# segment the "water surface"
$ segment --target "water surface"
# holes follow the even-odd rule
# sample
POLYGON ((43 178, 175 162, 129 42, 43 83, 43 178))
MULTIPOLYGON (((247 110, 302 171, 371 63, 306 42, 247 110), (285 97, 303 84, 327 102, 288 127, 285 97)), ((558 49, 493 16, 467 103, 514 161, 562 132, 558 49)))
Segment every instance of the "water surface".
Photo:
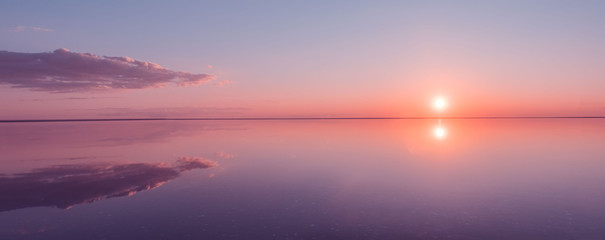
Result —
POLYGON ((0 125, 0 239, 601 239, 605 236, 605 119, 493 119, 489 120, 306 120, 280 121, 177 121, 6 123, 0 125))

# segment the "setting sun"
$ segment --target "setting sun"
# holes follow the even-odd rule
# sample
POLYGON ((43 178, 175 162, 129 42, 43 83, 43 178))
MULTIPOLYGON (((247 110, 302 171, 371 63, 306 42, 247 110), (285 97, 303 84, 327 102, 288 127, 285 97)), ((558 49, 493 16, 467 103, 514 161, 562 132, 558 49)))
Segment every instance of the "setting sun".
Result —
POLYGON ((446 108, 447 108, 448 103, 446 99, 443 97, 439 97, 441 96, 437 97, 433 100, 433 105, 434 109, 438 111, 442 111, 446 108))

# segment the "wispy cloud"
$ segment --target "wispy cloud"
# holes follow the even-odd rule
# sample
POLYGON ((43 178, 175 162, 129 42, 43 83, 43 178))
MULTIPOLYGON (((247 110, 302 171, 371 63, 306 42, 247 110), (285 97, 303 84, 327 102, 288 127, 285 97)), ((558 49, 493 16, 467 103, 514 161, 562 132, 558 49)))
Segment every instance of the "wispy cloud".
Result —
POLYGON ((52 29, 35 26, 18 26, 8 30, 11 32, 23 32, 27 31, 44 32, 53 32, 54 30, 52 29))
POLYGON ((227 80, 223 80, 216 82, 212 85, 220 87, 225 85, 233 83, 233 81, 227 80))
POLYGON ((135 60, 128 57, 114 57, 100 56, 88 53, 80 53, 72 52, 66 49, 58 49, 53 52, 35 53, 25 53, 0 51, 0 84, 8 84, 12 87, 19 88, 27 88, 40 91, 55 92, 82 92, 100 90, 133 89, 140 89, 173 85, 180 86, 191 86, 203 84, 214 79, 214 76, 206 74, 196 74, 171 70, 154 63, 135 60))
POLYGON ((153 118, 160 117, 168 118, 173 117, 240 117, 250 110, 250 109, 239 107, 166 107, 162 108, 114 108, 92 109, 78 109, 83 110, 100 117, 122 118, 125 117, 149 117, 153 118))
POLYGON ((116 99, 120 97, 66 97, 64 98, 43 98, 23 99, 19 99, 19 101, 24 101, 22 102, 31 101, 37 102, 44 101, 54 101, 73 100, 78 100, 78 101, 82 100, 86 100, 105 99, 116 99))
POLYGON ((221 151, 217 152, 215 152, 215 155, 221 158, 225 159, 229 159, 235 157, 235 155, 233 154, 228 153, 221 151))

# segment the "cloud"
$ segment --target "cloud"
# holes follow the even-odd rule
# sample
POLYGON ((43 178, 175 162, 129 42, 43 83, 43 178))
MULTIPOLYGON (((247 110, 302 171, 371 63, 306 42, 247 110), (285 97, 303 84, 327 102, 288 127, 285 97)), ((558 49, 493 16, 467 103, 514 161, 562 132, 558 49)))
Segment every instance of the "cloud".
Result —
POLYGON ((222 80, 217 82, 216 82, 212 85, 216 86, 221 87, 225 85, 233 83, 233 81, 227 80, 222 80))
POLYGON ((31 30, 41 32, 50 32, 54 31, 54 30, 46 28, 36 27, 30 27, 31 30))
POLYGON ((93 115, 105 118, 107 117, 116 118, 128 117, 155 118, 168 118, 191 117, 239 117, 245 114, 250 109, 239 107, 165 107, 161 108, 114 108, 92 109, 86 109, 90 114, 88 115, 93 115))
POLYGON ((66 49, 58 49, 52 52, 36 53, 25 53, 0 51, 0 84, 6 84, 15 88, 27 88, 39 91, 56 92, 82 92, 102 90, 131 89, 141 89, 173 85, 180 86, 192 86, 206 83, 214 79, 212 75, 173 71, 160 66, 154 63, 135 60, 128 57, 115 57, 99 56, 92 54, 71 52, 66 49))
POLYGON ((217 152, 215 152, 215 155, 221 158, 225 159, 229 159, 235 157, 235 155, 233 154, 228 153, 221 151, 217 152))
POLYGON ((26 30, 26 27, 24 26, 18 26, 8 31, 15 32, 21 32, 26 30))
POLYGON ((112 164, 74 164, 60 165, 38 169, 28 172, 11 175, 0 175, 0 212, 23 208, 43 206, 51 206, 66 209, 76 204, 89 203, 109 198, 126 196, 130 196, 138 192, 149 190, 160 186, 165 183, 178 177, 182 172, 197 169, 203 169, 217 166, 217 163, 203 158, 182 156, 178 158, 175 164, 159 163, 155 164, 147 163, 112 164))
POLYGON ((54 30, 48 28, 44 28, 35 26, 18 26, 16 27, 11 29, 8 31, 15 32, 33 31, 38 32, 53 32, 54 30))
POLYGON ((19 99, 19 101, 27 102, 28 101, 40 102, 53 101, 73 100, 79 100, 77 101, 84 100, 104 99, 116 99, 120 97, 66 97, 64 98, 41 98, 23 99, 19 99))

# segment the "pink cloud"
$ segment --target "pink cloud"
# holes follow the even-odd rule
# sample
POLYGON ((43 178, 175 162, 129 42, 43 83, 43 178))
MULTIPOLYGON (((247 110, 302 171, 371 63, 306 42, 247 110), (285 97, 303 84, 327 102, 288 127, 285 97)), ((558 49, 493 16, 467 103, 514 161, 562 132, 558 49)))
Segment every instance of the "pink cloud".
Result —
POLYGON ((233 83, 233 81, 227 80, 223 80, 216 82, 212 85, 220 87, 225 85, 233 83))
POLYGON ((33 31, 40 32, 53 32, 53 30, 48 28, 44 28, 35 26, 18 26, 8 31, 15 32, 33 31))
POLYGON ((216 151, 215 155, 221 158, 225 159, 229 159, 235 157, 235 155, 233 154, 228 153, 221 151, 217 152, 216 151))
POLYGON ((24 26, 18 26, 10 30, 12 32, 20 32, 25 31, 26 27, 24 26))
POLYGON ((41 32, 50 32, 54 31, 52 29, 37 27, 30 27, 31 30, 41 32))
POLYGON ((99 56, 92 54, 71 52, 66 49, 58 49, 53 52, 37 53, 24 53, 0 51, 0 84, 6 84, 16 88, 27 88, 40 91, 55 92, 73 92, 124 89, 139 89, 155 87, 162 87, 171 85, 182 86, 193 86, 203 84, 213 80, 215 76, 204 74, 196 74, 171 70, 154 63, 140 61, 127 57, 113 57, 99 56))

